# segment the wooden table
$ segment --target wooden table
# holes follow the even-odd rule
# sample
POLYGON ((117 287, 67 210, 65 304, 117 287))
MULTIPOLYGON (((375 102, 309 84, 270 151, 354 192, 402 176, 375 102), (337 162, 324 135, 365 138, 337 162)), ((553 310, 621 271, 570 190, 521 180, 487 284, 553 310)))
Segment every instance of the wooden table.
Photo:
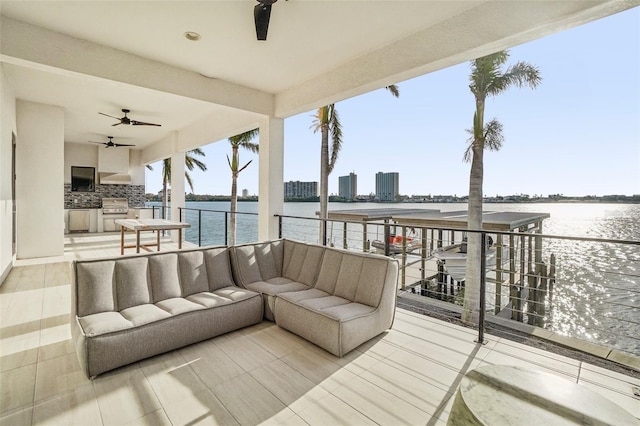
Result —
POLYGON ((124 248, 136 248, 136 253, 140 253, 140 248, 151 251, 150 247, 157 247, 157 251, 160 251, 160 230, 178 230, 178 248, 182 249, 182 229, 191 227, 189 223, 178 222, 162 219, 118 219, 114 222, 121 226, 121 255, 124 255, 124 248), (140 235, 140 231, 154 231, 157 235, 156 244, 141 244, 140 235), (125 233, 127 229, 136 233, 136 245, 125 245, 125 233))

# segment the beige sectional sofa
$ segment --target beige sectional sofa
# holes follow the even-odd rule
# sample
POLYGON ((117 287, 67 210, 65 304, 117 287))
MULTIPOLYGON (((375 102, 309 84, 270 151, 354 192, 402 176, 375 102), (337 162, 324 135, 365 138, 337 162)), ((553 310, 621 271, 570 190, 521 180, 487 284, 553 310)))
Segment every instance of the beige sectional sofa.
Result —
POLYGON ((288 240, 275 241, 230 247, 217 247, 166 253, 158 253, 73 262, 72 305, 72 335, 80 362, 87 376, 91 377, 127 364, 260 322, 265 318, 321 347, 337 356, 341 356, 391 327, 394 318, 398 269, 398 261, 382 256, 352 252, 288 240))
POLYGON ((397 261, 384 256, 373 255, 285 240, 231 247, 232 266, 235 282, 240 286, 263 293, 265 305, 265 318, 275 321, 277 325, 303 337, 337 356, 342 356, 358 346, 388 329, 392 326, 395 310, 398 269, 397 261))
POLYGON ((261 293, 264 298, 264 310, 266 319, 274 321, 273 312, 276 296, 282 293, 309 289, 315 284, 323 256, 325 251, 325 247, 288 240, 278 240, 269 242, 243 245, 232 247, 230 252, 235 283, 240 286, 261 293))
POLYGON ((72 336, 81 365, 89 378, 118 367, 260 322, 264 319, 261 294, 235 286, 231 273, 227 247, 169 253, 161 253, 96 260, 77 261, 72 263, 72 336))

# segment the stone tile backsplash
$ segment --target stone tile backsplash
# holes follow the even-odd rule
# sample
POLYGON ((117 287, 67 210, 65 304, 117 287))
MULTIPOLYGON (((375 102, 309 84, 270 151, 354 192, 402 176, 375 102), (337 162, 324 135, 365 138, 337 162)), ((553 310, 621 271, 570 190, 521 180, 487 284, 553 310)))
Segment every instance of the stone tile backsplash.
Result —
POLYGON ((104 184, 96 185, 96 192, 71 192, 71 184, 64 184, 64 209, 77 208, 102 208, 102 198, 127 198, 129 203, 129 207, 136 208, 145 206, 146 198, 144 185, 126 185, 104 184))

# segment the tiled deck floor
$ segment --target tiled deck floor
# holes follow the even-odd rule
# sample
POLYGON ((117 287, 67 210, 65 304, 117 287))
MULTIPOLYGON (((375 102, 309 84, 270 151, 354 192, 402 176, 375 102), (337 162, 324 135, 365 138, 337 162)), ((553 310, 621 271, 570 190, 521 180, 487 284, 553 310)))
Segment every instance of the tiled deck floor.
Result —
POLYGON ((269 322, 241 330, 124 367, 89 381, 81 372, 70 338, 69 322, 70 296, 68 262, 16 266, 0 289, 1 314, 0 343, 0 425, 50 424, 55 425, 145 424, 152 425, 235 424, 318 424, 445 425, 458 384, 464 373, 478 366, 490 364, 516 365, 555 374, 593 389, 640 418, 640 399, 633 397, 632 387, 640 387, 640 380, 628 377, 581 362, 488 335, 486 345, 474 344, 475 333, 471 330, 399 309, 393 329, 340 359, 269 322))

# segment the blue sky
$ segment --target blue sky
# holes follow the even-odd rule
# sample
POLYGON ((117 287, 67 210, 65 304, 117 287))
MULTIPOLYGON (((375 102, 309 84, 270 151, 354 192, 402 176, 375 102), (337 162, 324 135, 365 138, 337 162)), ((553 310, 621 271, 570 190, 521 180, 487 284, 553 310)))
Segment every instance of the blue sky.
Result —
MULTIPOLYGON (((534 194, 595 195, 618 194, 640 194, 640 7, 510 49, 510 64, 521 59, 539 67, 543 80, 537 90, 513 88, 500 96, 487 99, 485 116, 489 119, 496 117, 504 126, 505 142, 501 151, 485 153, 484 191, 486 195, 534 194)), ((340 102, 336 105, 343 125, 344 144, 334 171, 329 177, 329 193, 338 193, 338 176, 354 172, 358 175, 358 194, 375 192, 375 172, 400 172, 400 193, 405 194, 468 194, 469 164, 461 162, 474 110, 474 101, 468 87, 469 63, 459 65, 399 83, 400 98, 396 99, 383 89, 340 102)), ((285 119, 285 180, 319 181, 320 136, 310 129, 313 111, 285 119)), ((195 194, 230 194, 231 180, 225 155, 231 151, 225 139, 204 147, 207 172, 192 172, 195 194)), ((247 152, 241 152, 242 163, 253 159, 252 164, 240 174, 238 187, 258 194, 258 156, 247 152)), ((153 172, 147 171, 147 192, 157 192, 162 188, 158 166, 153 172)))

